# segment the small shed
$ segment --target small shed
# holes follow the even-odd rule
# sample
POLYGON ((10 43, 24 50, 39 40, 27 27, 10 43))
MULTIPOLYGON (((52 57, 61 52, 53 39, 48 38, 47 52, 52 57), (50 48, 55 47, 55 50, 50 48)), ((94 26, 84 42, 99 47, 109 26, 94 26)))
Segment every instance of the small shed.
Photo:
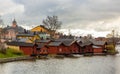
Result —
POLYGON ((6 43, 9 45, 15 46, 19 46, 19 48, 22 52, 23 50, 23 52, 25 55, 29 55, 36 54, 36 50, 35 50, 37 46, 36 45, 32 43, 28 43, 22 42, 13 41, 11 42, 6 43))
POLYGON ((103 51, 102 47, 93 45, 92 48, 93 46, 93 50, 94 54, 99 53, 103 53, 103 51))
POLYGON ((65 53, 64 49, 65 45, 61 42, 50 42, 48 45, 48 53, 51 54, 64 54, 65 53))
POLYGON ((107 43, 108 42, 102 41, 97 41, 95 40, 91 42, 94 44, 92 45, 100 47, 102 51, 105 51, 107 43))
POLYGON ((67 47, 67 51, 65 52, 72 54, 78 54, 79 52, 79 48, 80 50, 79 44, 74 40, 65 40, 67 41, 63 41, 63 44, 67 47))
POLYGON ((38 44, 37 45, 37 49, 36 47, 37 55, 48 55, 48 48, 44 43, 40 43, 38 44))
POLYGON ((86 54, 87 53, 93 53, 93 50, 92 45, 93 45, 90 41, 86 41, 86 42, 80 44, 81 49, 80 53, 86 54))
POLYGON ((18 46, 20 47, 20 51, 21 49, 25 55, 36 55, 37 53, 36 48, 37 46, 35 44, 31 43, 22 43, 18 46))

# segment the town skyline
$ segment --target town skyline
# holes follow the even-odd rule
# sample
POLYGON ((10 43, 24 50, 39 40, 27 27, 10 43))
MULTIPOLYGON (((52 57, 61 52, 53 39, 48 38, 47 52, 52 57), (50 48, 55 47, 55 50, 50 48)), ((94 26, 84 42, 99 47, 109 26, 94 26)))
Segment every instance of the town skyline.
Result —
POLYGON ((27 1, 21 0, 8 0, 4 1, 0 1, 1 6, 0 11, 1 18, 2 18, 4 22, 4 26, 11 25, 12 20, 15 18, 18 23, 18 25, 22 26, 28 29, 29 29, 38 25, 42 24, 42 20, 46 18, 48 14, 49 15, 51 16, 54 15, 58 16, 59 20, 62 21, 62 29, 79 29, 84 31, 82 32, 86 32, 91 33, 91 31, 95 33, 95 34, 100 32, 100 33, 104 35, 104 36, 113 30, 113 29, 119 32, 120 17, 119 12, 119 7, 120 1, 114 1, 114 2, 111 0, 102 0, 98 1, 94 0, 85 0, 87 1, 79 0, 80 1, 74 0, 51 0, 53 1, 48 0, 44 1, 40 0, 33 1, 35 0, 25 0, 27 1))

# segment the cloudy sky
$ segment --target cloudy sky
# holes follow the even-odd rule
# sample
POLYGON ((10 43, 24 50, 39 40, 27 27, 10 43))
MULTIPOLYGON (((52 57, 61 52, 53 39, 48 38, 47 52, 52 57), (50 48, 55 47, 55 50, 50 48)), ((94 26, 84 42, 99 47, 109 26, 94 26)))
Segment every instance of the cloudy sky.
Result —
POLYGON ((57 15, 60 21, 62 21, 62 28, 73 29, 80 29, 86 31, 100 32, 104 32, 108 33, 110 31, 114 29, 118 31, 120 29, 119 24, 120 26, 120 0, 0 0, 0 15, 3 17, 1 17, 6 25, 10 25, 12 21, 15 17, 16 21, 17 19, 18 25, 24 25, 25 28, 34 27, 34 26, 42 24, 42 20, 46 18, 46 16, 48 16, 57 15))

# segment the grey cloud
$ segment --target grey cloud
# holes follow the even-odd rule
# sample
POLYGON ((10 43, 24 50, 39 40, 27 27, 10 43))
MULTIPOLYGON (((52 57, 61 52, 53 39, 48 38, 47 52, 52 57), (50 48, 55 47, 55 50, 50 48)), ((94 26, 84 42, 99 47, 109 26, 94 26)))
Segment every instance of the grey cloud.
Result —
MULTIPOLYGON (((115 18, 119 17, 120 16, 119 12, 120 14, 120 1, 118 0, 113 0, 115 1, 111 0, 13 0, 17 3, 23 4, 25 8, 24 16, 23 16, 26 20, 27 23, 29 20, 29 23, 35 23, 36 21, 36 25, 38 22, 38 24, 42 22, 42 20, 46 18, 47 15, 58 15, 59 18, 62 22, 63 20, 63 26, 66 25, 66 29, 68 27, 74 28, 78 28, 85 29, 89 27, 97 31, 103 31, 110 30, 108 29, 112 27, 110 27, 105 24, 104 24, 105 27, 109 27, 108 28, 104 28, 104 29, 98 26, 99 27, 95 27, 98 25, 93 24, 91 27, 90 23, 93 22, 104 21, 115 18)), ((102 26, 103 26, 103 24, 98 24, 102 26)))

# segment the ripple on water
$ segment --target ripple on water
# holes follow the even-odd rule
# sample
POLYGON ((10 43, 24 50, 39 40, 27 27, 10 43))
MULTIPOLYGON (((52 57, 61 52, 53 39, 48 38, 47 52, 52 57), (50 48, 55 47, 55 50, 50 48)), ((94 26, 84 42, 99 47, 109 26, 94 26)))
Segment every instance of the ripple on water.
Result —
POLYGON ((34 62, 27 61, 15 62, 8 63, 2 64, 0 66, 0 74, 120 74, 119 72, 120 68, 120 57, 118 56, 114 57, 116 56, 95 56, 93 57, 83 57, 76 59, 65 58, 61 60, 62 59, 56 59, 42 60, 38 60, 34 62))

